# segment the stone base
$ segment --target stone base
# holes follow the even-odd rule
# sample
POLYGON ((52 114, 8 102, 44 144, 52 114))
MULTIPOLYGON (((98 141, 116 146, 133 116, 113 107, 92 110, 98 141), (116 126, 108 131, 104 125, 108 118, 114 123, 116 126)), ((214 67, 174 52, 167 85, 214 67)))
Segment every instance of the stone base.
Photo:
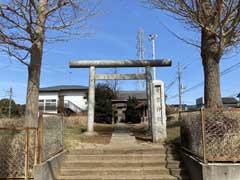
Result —
POLYGON ((240 180, 240 163, 209 163, 205 164, 200 161, 193 156, 189 154, 184 151, 181 152, 181 153, 184 164, 186 167, 190 176, 190 179, 195 180, 240 180))
POLYGON ((56 180, 56 176, 57 178, 60 174, 60 170, 62 160, 63 161, 65 154, 66 156, 67 151, 64 151, 60 153, 51 158, 44 162, 34 166, 34 180, 56 180))
POLYGON ((86 131, 88 132, 84 132, 83 135, 86 136, 94 136, 98 135, 98 133, 94 131, 90 132, 86 131))

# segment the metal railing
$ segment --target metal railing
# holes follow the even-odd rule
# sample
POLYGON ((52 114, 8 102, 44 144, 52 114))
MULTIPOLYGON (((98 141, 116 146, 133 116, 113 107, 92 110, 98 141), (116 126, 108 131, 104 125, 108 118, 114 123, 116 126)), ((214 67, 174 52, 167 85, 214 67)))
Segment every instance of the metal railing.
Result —
POLYGON ((70 101, 68 100, 64 100, 64 108, 67 108, 71 110, 76 113, 79 113, 83 111, 82 109, 70 101))
POLYGON ((202 109, 198 111, 188 112, 180 112, 181 132, 181 146, 187 151, 196 156, 200 159, 205 163, 210 162, 224 162, 228 161, 235 162, 240 161, 240 109, 202 109))

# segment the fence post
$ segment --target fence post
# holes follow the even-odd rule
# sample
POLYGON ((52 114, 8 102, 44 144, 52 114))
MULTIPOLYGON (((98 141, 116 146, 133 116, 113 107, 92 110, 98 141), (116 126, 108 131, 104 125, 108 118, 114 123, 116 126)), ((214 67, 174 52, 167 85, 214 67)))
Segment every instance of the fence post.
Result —
POLYGON ((179 139, 181 147, 182 147, 182 126, 181 128, 182 124, 181 115, 182 111, 180 110, 178 113, 178 120, 180 124, 180 138, 179 139))
POLYGON ((203 152, 203 159, 205 164, 207 163, 206 148, 206 137, 205 122, 205 112, 204 108, 201 108, 200 112, 201 114, 201 119, 202 133, 202 144, 203 148, 202 146, 203 150, 202 148, 203 152))
POLYGON ((61 121, 62 119, 61 124, 61 137, 62 135, 61 140, 61 145, 62 147, 60 148, 64 149, 64 138, 63 140, 64 136, 64 116, 62 112, 61 114, 61 121))
POLYGON ((38 153, 37 157, 38 156, 37 162, 39 165, 42 161, 42 153, 43 137, 43 115, 42 113, 39 117, 38 134, 37 132, 38 136, 38 153))
POLYGON ((34 129, 34 165, 37 165, 38 151, 38 128, 34 129))
POLYGON ((29 128, 26 128, 25 131, 25 179, 28 179, 29 177, 29 128))

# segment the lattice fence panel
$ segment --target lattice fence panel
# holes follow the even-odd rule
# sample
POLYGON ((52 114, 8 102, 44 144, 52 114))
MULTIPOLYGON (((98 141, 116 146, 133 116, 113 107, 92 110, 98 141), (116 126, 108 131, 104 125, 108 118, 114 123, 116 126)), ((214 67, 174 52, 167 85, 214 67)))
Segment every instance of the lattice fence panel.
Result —
POLYGON ((63 150, 63 116, 61 115, 53 115, 48 114, 43 116, 43 157, 43 161, 48 159, 49 158, 53 155, 63 150))
POLYGON ((197 111, 193 112, 183 112, 180 114, 181 126, 181 145, 186 149, 197 156, 201 158, 203 158, 203 151, 202 132, 202 128, 201 113, 200 111, 197 111))
POLYGON ((25 175, 24 173, 25 161, 25 137, 26 133, 24 130, 22 131, 5 130, 1 130, 0 133, 0 177, 21 177, 25 175))
POLYGON ((240 161, 240 111, 228 110, 214 110, 216 111, 205 110, 205 114, 204 119, 205 119, 206 139, 206 150, 207 160, 212 161, 240 161))

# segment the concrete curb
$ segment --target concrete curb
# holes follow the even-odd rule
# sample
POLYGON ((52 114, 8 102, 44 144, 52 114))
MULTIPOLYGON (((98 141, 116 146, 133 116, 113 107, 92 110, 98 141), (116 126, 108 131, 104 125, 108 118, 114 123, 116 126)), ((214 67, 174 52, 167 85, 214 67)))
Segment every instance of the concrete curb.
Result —
POLYGON ((57 180, 58 175, 59 175, 60 168, 60 164, 64 159, 64 155, 69 151, 64 151, 54 156, 45 162, 42 163, 35 166, 34 167, 34 180, 57 180))

